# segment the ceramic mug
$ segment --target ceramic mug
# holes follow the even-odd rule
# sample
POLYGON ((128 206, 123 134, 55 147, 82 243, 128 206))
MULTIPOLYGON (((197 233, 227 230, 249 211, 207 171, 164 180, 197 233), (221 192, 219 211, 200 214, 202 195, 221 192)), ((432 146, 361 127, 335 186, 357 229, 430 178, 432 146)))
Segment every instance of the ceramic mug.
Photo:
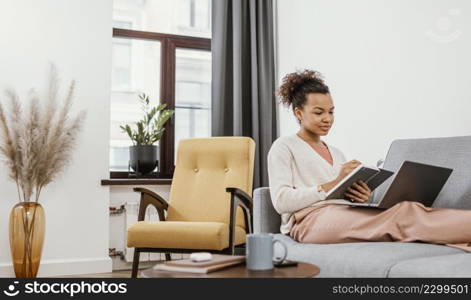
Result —
POLYGON ((275 263, 277 264, 282 262, 286 258, 287 254, 287 249, 286 245, 282 242, 278 240, 273 240, 272 234, 264 233, 257 233, 253 234, 248 234, 246 237, 246 263, 247 269, 252 270, 268 270, 273 269, 275 263), (282 257, 274 258, 274 247, 276 243, 279 243, 282 247, 284 249, 282 257))

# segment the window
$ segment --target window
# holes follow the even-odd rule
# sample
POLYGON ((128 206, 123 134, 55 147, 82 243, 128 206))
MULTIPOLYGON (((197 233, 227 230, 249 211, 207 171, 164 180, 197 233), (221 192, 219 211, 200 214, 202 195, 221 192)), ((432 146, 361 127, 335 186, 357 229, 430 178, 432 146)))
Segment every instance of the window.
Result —
POLYGON ((158 145, 160 154, 159 177, 171 177, 174 169, 175 153, 179 140, 191 137, 208 137, 211 133, 211 64, 210 40, 211 14, 210 0, 114 0, 113 23, 111 114, 110 163, 111 178, 128 177, 128 148, 132 143, 127 135, 121 132, 119 125, 131 124, 142 117, 138 100, 138 94, 143 92, 148 93, 153 104, 164 103, 171 109, 175 109, 175 114, 171 120, 167 122, 164 135, 158 145))
POLYGON ((126 40, 115 39, 113 42, 112 49, 113 54, 112 55, 113 66, 112 75, 112 89, 123 89, 123 90, 131 88, 131 46, 132 46, 130 41, 126 40))
POLYGON ((114 28, 127 29, 168 34, 208 38, 211 38, 211 0, 114 0, 113 16, 114 28))
POLYGON ((175 145, 178 145, 178 141, 185 138, 198 137, 206 137, 211 136, 211 52, 178 48, 176 51, 176 90, 175 105, 176 113, 179 117, 175 118, 175 145))
POLYGON ((188 32, 195 31, 195 32, 199 31, 203 35, 209 36, 208 33, 210 34, 210 0, 179 0, 178 2, 180 7, 179 12, 179 31, 183 32, 188 31, 188 32))
POLYGON ((161 61, 161 45, 160 41, 113 38, 112 79, 111 104, 110 155, 110 167, 111 171, 128 171, 129 146, 133 144, 127 135, 120 130, 119 126, 125 124, 131 124, 137 120, 142 118, 140 107, 137 101, 139 93, 145 91, 149 96, 154 105, 159 104, 160 94, 160 73, 159 73, 161 61))

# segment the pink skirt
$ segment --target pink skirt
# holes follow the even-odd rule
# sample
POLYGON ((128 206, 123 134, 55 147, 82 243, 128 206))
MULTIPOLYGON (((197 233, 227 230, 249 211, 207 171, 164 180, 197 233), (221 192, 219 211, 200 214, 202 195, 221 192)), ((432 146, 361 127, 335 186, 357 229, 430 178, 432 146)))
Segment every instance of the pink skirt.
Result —
POLYGON ((445 245, 471 252, 471 210, 447 209, 425 207, 422 203, 407 201, 403 201, 390 208, 385 210, 336 204, 326 204, 308 207, 299 211, 294 214, 295 221, 289 235, 298 242, 322 244, 374 241, 383 242, 422 242, 445 245))

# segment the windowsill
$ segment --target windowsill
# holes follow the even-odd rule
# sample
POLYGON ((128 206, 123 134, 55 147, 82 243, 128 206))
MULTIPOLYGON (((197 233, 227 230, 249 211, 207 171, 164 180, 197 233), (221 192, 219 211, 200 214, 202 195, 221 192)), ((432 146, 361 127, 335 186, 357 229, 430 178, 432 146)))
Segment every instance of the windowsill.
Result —
POLYGON ((172 179, 171 178, 167 179, 159 178, 125 178, 121 179, 102 179, 101 181, 101 185, 104 186, 127 185, 171 185, 172 181, 172 179))

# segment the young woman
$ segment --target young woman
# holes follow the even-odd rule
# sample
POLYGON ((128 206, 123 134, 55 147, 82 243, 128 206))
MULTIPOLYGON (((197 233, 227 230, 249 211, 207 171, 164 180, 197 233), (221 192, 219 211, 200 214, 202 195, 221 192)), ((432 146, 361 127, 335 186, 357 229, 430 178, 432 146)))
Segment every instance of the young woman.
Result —
MULTIPOLYGON (((270 191, 274 207, 282 217, 281 233, 290 235, 293 239, 303 243, 339 243, 369 241, 397 241, 406 242, 419 241, 447 245, 471 252, 471 230, 461 231, 456 228, 471 228, 471 211, 467 210, 429 208, 418 202, 404 201, 386 210, 341 205, 337 203, 349 201, 341 199, 325 200, 325 194, 361 163, 356 160, 348 161, 340 150, 322 141, 320 136, 326 136, 334 123, 334 104, 328 88, 320 74, 314 71, 306 70, 286 75, 278 91, 283 104, 291 108, 300 125, 299 131, 293 135, 281 137, 274 142, 268 154, 268 167, 270 191)), ((349 189, 346 195, 354 201, 363 202, 370 200, 371 192, 365 182, 358 182, 349 189)))

